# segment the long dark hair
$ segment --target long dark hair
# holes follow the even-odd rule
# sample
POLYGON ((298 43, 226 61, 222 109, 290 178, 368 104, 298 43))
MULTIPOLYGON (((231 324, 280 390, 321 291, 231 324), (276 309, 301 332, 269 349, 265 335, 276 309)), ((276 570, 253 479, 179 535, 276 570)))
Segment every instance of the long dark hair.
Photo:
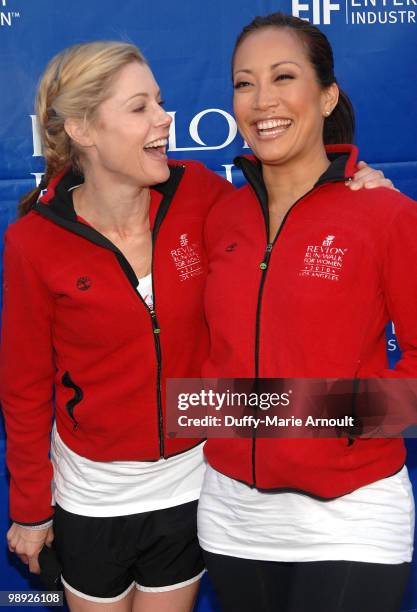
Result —
MULTIPOLYGON (((323 89, 337 82, 334 72, 334 62, 332 48, 325 34, 316 27, 301 19, 280 12, 276 12, 269 15, 256 17, 253 21, 243 28, 236 41, 232 57, 232 70, 234 63, 237 49, 247 36, 254 32, 267 28, 282 28, 289 29, 297 35, 305 47, 307 55, 315 72, 318 82, 323 89)), ((323 139, 325 144, 352 143, 354 138, 355 120, 353 107, 348 96, 339 88, 339 100, 331 115, 324 120, 323 139)))

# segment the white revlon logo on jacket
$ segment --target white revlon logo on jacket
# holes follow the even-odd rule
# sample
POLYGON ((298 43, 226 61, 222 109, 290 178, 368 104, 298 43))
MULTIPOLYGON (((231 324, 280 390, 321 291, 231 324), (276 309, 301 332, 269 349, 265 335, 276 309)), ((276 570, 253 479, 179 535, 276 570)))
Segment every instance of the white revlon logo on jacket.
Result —
POLYGON ((305 252, 303 266, 300 272, 300 276, 321 278, 332 281, 339 281, 340 275, 344 262, 344 256, 349 249, 332 246, 336 237, 333 235, 327 235, 320 245, 308 245, 305 252))
POLYGON ((171 255, 173 259, 181 281, 184 281, 190 278, 201 275, 203 271, 201 264, 200 249, 197 243, 190 244, 188 234, 184 233, 179 236, 179 246, 171 250, 171 255))

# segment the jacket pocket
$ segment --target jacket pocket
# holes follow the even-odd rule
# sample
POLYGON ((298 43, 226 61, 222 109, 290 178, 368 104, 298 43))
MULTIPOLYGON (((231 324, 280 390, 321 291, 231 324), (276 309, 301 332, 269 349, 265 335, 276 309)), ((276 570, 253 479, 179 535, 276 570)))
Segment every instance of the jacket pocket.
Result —
POLYGON ((74 426, 74 431, 78 426, 78 422, 74 415, 75 406, 82 401, 83 397, 83 392, 81 388, 72 380, 68 371, 63 374, 61 381, 64 386, 68 388, 73 389, 74 395, 66 404, 66 408, 69 415, 72 421, 74 426))

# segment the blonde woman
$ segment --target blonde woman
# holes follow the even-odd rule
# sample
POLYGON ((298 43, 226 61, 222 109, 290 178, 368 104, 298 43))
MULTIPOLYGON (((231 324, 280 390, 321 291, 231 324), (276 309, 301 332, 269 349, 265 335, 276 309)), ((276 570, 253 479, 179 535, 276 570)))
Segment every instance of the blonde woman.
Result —
POLYGON ((202 440, 178 440, 165 438, 164 378, 197 375, 208 348, 208 335, 201 302, 207 264, 201 246, 202 221, 215 200, 233 187, 195 162, 167 164, 166 151, 170 117, 163 109, 160 91, 148 65, 137 48, 124 43, 98 42, 69 48, 51 61, 39 85, 37 108, 46 162, 47 195, 37 203, 38 191, 23 199, 22 212, 33 209, 8 230, 6 238, 2 360, 2 397, 8 436, 7 458, 11 476, 11 516, 15 522, 8 534, 9 547, 37 573, 39 550, 54 539, 63 570, 63 581, 71 610, 109 609, 181 612, 191 610, 204 567, 196 537, 196 505, 203 473, 202 440), (48 457, 54 393, 57 419, 52 435, 52 464, 48 457), (54 472, 56 509, 52 508, 51 481, 54 472))

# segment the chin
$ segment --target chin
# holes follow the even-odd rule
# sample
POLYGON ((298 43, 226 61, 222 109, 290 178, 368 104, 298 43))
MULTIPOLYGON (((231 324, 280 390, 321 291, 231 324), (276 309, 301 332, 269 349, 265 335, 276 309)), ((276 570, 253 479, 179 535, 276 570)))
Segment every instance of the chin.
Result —
POLYGON ((165 168, 160 174, 160 180, 159 178, 158 182, 165 182, 170 176, 170 170, 167 164, 165 168))
POLYGON ((165 182, 170 177, 170 171, 167 163, 158 163, 158 164, 146 169, 144 167, 140 182, 145 183, 148 185, 154 185, 165 182))
POLYGON ((252 147, 252 150, 255 156, 261 161, 270 162, 274 160, 278 160, 285 156, 287 151, 281 145, 277 145, 277 143, 274 143, 269 146, 260 146, 252 147))
POLYGON ((278 165, 289 162, 297 157, 297 153, 294 147, 289 146, 284 147, 280 147, 272 148, 266 151, 264 148, 254 152, 255 156, 263 163, 271 165, 278 165))
POLYGON ((284 161, 286 157, 280 154, 266 154, 258 153, 260 154, 255 153, 255 155, 259 160, 262 164, 273 165, 277 164, 278 165, 284 161))
POLYGON ((156 185, 160 183, 162 183, 168 180, 170 176, 170 171, 168 166, 167 165, 165 169, 158 172, 152 172, 154 173, 148 175, 149 179, 148 184, 151 185, 156 185))

